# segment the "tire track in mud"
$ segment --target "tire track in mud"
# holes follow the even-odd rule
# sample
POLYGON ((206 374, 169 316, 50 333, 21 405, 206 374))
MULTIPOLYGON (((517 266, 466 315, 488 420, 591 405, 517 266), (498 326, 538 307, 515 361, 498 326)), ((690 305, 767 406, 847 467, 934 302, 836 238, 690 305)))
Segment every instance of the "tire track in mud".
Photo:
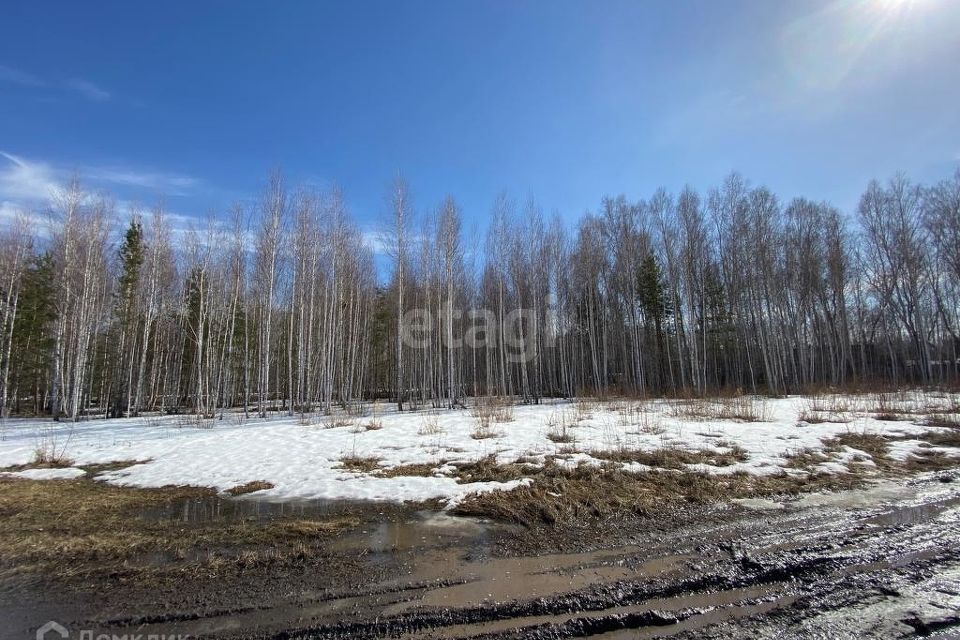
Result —
MULTIPOLYGON (((717 627, 719 636, 738 635, 734 630, 752 620, 758 634, 763 620, 792 625, 826 610, 837 612, 881 599, 898 597, 906 586, 924 582, 946 567, 960 566, 959 519, 938 517, 956 508, 958 497, 939 498, 934 494, 917 504, 865 510, 854 514, 828 510, 749 517, 714 531, 716 538, 699 543, 695 559, 687 561, 679 572, 602 582, 543 597, 445 607, 418 606, 416 600, 406 602, 399 612, 388 615, 327 623, 274 636, 280 638, 400 637, 405 638, 566 638, 590 636, 635 638, 665 635, 700 635, 703 628, 717 627)), ((631 549, 619 556, 606 549, 606 563, 629 566, 644 550, 631 549)), ((914 626, 918 633, 930 626, 922 620, 914 626)))

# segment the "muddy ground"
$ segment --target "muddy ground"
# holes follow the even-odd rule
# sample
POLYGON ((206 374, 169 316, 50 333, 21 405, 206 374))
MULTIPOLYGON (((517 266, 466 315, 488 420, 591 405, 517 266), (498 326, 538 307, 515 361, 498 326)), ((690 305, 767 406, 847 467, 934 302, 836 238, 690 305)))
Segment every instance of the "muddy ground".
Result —
MULTIPOLYGON (((300 503, 279 505, 189 491, 154 496, 124 512, 125 493, 97 495, 103 522, 126 533, 103 541, 63 513, 67 536, 28 520, 15 525, 45 546, 34 550, 18 536, 0 565, 0 625, 3 638, 33 638, 36 628, 51 619, 64 624, 76 638, 83 629, 97 634, 188 634, 195 637, 254 638, 560 638, 590 636, 604 638, 691 637, 949 637, 960 628, 960 475, 948 470, 867 483, 863 488, 781 499, 753 499, 697 505, 673 504, 658 515, 622 515, 591 523, 589 528, 519 526, 448 515, 426 507, 300 503), (184 544, 158 549, 150 540, 151 533, 184 544), (57 563, 56 545, 70 561, 57 563)), ((91 481, 57 482, 66 491, 88 491, 91 481)), ((0 515, 12 522, 23 516, 10 510, 0 515)))

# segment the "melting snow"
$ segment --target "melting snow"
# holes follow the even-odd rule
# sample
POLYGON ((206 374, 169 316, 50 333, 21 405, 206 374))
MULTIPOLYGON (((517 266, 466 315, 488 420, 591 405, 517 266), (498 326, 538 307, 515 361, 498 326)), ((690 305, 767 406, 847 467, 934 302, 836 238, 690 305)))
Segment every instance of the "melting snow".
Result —
MULTIPOLYGON (((849 432, 907 436, 929 430, 908 421, 878 421, 868 413, 851 413, 852 422, 807 424, 799 420, 808 400, 798 397, 756 400, 765 404, 766 421, 694 420, 676 417, 669 401, 650 401, 644 418, 617 410, 616 403, 598 403, 578 417, 574 404, 562 402, 513 407, 513 421, 493 425, 497 437, 473 439, 476 420, 466 411, 386 413, 377 417, 383 427, 377 430, 363 429, 371 418, 357 418, 350 424, 326 429, 322 424, 303 425, 296 416, 241 422, 234 416, 213 423, 209 429, 183 425, 176 417, 93 420, 75 424, 30 420, 7 420, 0 443, 0 467, 29 464, 40 442, 55 448, 77 465, 139 460, 132 466, 99 474, 98 479, 129 486, 195 485, 225 490, 252 481, 268 481, 275 486, 257 494, 268 499, 307 498, 388 500, 395 501, 441 498, 454 503, 470 493, 513 488, 530 480, 458 484, 453 463, 474 461, 491 454, 500 463, 520 460, 540 465, 549 457, 566 466, 601 463, 590 454, 602 450, 656 450, 665 446, 726 452, 734 444, 746 450, 747 460, 726 466, 690 465, 690 469, 719 474, 741 471, 756 474, 780 473, 788 455, 804 449, 823 450, 822 439, 849 432), (381 467, 428 463, 436 466, 432 476, 385 477, 343 469, 340 459, 345 456, 375 457, 381 467), (554 443, 547 435, 564 419, 574 443, 554 443), (424 425, 428 416, 440 426, 438 430, 424 425)), ((847 447, 819 466, 821 471, 840 472, 853 460, 870 461, 869 454, 847 447)), ((25 470, 12 475, 36 479, 71 478, 83 475, 83 470, 74 468, 25 470)), ((920 440, 903 439, 891 443, 891 458, 903 460, 923 444, 920 440)), ((637 463, 625 463, 625 470, 639 472, 649 468, 637 463)))

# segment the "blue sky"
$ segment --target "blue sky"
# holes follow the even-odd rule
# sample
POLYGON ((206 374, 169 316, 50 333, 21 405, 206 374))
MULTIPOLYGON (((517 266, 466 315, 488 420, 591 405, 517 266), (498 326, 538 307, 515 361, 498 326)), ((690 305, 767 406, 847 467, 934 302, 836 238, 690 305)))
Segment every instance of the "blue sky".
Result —
POLYGON ((169 209, 185 216, 225 211, 232 202, 255 197, 271 168, 281 168, 291 183, 337 181, 361 224, 372 226, 382 210, 386 184, 399 169, 407 176, 419 208, 433 208, 448 192, 459 200, 468 219, 483 225, 497 193, 505 189, 520 200, 533 195, 546 212, 558 211, 571 222, 607 194, 646 198, 660 184, 675 192, 687 183, 705 190, 734 169, 788 198, 797 195, 830 200, 850 211, 869 178, 887 178, 899 169, 922 181, 945 178, 960 164, 960 3, 953 0, 832 0, 801 2, 712 0, 605 2, 295 2, 45 3, 5 0, 0 30, 0 207, 35 202, 74 170, 91 186, 112 190, 120 200, 151 204, 162 195, 169 209))

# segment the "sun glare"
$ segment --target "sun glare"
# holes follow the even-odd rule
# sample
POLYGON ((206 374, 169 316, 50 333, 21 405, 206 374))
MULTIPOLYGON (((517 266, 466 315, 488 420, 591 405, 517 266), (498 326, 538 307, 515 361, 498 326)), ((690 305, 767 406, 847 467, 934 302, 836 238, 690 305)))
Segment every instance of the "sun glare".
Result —
POLYGON ((944 7, 939 0, 832 0, 818 10, 795 19, 783 30, 782 39, 787 69, 798 86, 808 89, 836 89, 854 74, 862 80, 869 77, 877 77, 904 62, 904 52, 921 50, 928 45, 923 36, 934 17, 944 7))
POLYGON ((892 12, 901 12, 910 10, 921 4, 925 4, 929 0, 873 0, 876 5, 883 11, 892 12))

